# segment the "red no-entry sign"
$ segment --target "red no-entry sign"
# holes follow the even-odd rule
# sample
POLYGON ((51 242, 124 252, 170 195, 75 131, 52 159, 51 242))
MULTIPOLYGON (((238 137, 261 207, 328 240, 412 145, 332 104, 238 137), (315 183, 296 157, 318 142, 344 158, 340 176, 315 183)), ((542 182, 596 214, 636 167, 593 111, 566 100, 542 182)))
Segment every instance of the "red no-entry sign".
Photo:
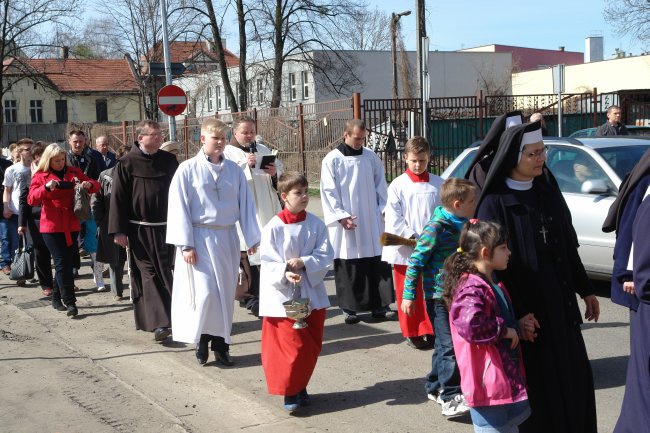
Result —
POLYGON ((187 105, 187 97, 184 91, 180 87, 173 85, 165 85, 158 93, 157 100, 160 110, 168 116, 176 116, 181 114, 185 109, 187 105))

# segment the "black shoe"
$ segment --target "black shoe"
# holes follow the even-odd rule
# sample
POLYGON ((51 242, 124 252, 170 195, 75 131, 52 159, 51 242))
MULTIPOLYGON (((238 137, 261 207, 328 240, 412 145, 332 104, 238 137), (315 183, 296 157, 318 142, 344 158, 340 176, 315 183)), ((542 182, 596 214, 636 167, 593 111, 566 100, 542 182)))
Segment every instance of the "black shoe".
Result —
POLYGON ((397 315, 396 311, 388 310, 386 311, 372 312, 371 316, 373 319, 382 320, 393 321, 397 319, 397 315))
POLYGON ((428 341, 422 336, 419 336, 415 337, 406 337, 407 345, 415 349, 423 350, 425 349, 429 349, 432 347, 428 341))
POLYGON ((154 337, 155 341, 161 342, 168 338, 171 334, 172 333, 171 328, 163 327, 159 328, 154 329, 154 337))
POLYGON ((72 317, 74 317, 78 315, 78 310, 75 304, 69 304, 67 307, 67 316, 72 317))
POLYGON ((208 346, 208 342, 207 340, 204 342, 200 342, 197 344, 195 353, 198 363, 202 365, 206 364, 208 360, 209 355, 208 346))
POLYGON ((297 396, 298 402, 300 406, 305 407, 303 406, 308 406, 310 403, 310 397, 305 387, 297 396))
POLYGON ((285 396, 284 399, 283 408, 288 411, 291 412, 297 410, 300 406, 298 394, 293 396, 285 396))
POLYGON ((66 308, 63 304, 60 299, 53 299, 52 302, 52 306, 55 310, 60 311, 65 311, 66 309, 66 308))
POLYGON ((229 354, 229 351, 225 350, 214 350, 215 357, 217 362, 225 366, 233 366, 234 364, 229 354))
POLYGON ((346 324, 355 324, 359 323, 360 319, 359 318, 356 314, 350 314, 345 312, 343 313, 344 317, 344 320, 346 324))

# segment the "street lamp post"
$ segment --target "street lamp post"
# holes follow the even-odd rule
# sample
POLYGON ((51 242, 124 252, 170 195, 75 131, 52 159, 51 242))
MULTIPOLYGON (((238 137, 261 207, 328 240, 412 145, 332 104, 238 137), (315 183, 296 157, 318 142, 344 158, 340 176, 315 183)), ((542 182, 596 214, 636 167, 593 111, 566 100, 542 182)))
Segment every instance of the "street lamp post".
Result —
POLYGON ((395 14, 397 13, 392 13, 391 18, 391 23, 390 28, 391 32, 392 50, 392 94, 394 100, 398 98, 397 67, 397 56, 396 43, 397 25, 399 21, 402 16, 406 16, 411 14, 411 10, 395 14))

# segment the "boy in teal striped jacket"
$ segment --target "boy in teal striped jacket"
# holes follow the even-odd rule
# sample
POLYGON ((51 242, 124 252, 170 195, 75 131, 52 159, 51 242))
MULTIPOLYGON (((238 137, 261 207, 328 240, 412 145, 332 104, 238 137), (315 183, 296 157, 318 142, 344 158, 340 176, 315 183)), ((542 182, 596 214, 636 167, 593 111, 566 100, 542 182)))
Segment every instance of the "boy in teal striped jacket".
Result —
POLYGON ((442 205, 436 208, 432 217, 425 227, 409 260, 406 275, 401 309, 407 316, 411 313, 416 295, 418 277, 422 274, 422 284, 428 315, 436 337, 432 359, 432 371, 427 375, 425 387, 428 397, 442 405, 442 414, 449 417, 457 416, 469 411, 460 389, 460 376, 455 357, 448 318, 448 311, 442 296, 441 273, 445 259, 457 250, 460 232, 467 219, 473 216, 475 209, 476 193, 474 185, 466 179, 449 178, 442 184, 440 192, 442 205))

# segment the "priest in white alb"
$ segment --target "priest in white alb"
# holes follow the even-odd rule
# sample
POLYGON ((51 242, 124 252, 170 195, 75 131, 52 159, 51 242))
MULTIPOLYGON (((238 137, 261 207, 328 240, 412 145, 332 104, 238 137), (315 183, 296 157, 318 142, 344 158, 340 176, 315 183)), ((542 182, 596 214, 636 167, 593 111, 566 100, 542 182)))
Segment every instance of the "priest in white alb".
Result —
POLYGON ((177 246, 172 298, 172 323, 175 341, 197 343, 196 356, 199 364, 206 364, 208 357, 208 346, 210 342, 217 362, 227 366, 233 365, 229 352, 230 337, 234 305, 235 290, 239 276, 238 272, 240 252, 236 223, 240 223, 244 241, 250 253, 254 253, 261 239, 254 200, 243 173, 239 166, 223 156, 227 126, 219 120, 209 119, 202 124, 200 141, 203 145, 196 156, 182 163, 173 177, 169 194, 167 243, 177 246))
MULTIPOLYGON (((224 150, 224 157, 239 165, 243 171, 253 195, 256 207, 258 223, 260 227, 264 227, 276 214, 282 210, 276 189, 278 177, 282 174, 282 165, 280 160, 275 158, 277 152, 270 149, 261 142, 257 134, 255 120, 248 116, 241 116, 234 119, 232 125, 232 139, 224 150)), ((259 269, 260 262, 259 253, 251 255, 246 254, 246 247, 243 236, 240 230, 240 271, 242 276, 237 288, 236 297, 242 307, 245 307, 257 316, 259 305, 259 269)))
POLYGON ((360 119, 346 121, 343 143, 327 154, 322 163, 320 188, 324 219, 335 254, 334 267, 337 298, 347 324, 359 323, 358 311, 371 311, 373 319, 385 319, 394 320, 398 315, 388 307, 394 300, 393 283, 390 265, 381 261, 382 247, 379 240, 384 227, 382 214, 387 198, 387 186, 382 162, 375 153, 363 147, 366 135, 365 125, 360 119))

